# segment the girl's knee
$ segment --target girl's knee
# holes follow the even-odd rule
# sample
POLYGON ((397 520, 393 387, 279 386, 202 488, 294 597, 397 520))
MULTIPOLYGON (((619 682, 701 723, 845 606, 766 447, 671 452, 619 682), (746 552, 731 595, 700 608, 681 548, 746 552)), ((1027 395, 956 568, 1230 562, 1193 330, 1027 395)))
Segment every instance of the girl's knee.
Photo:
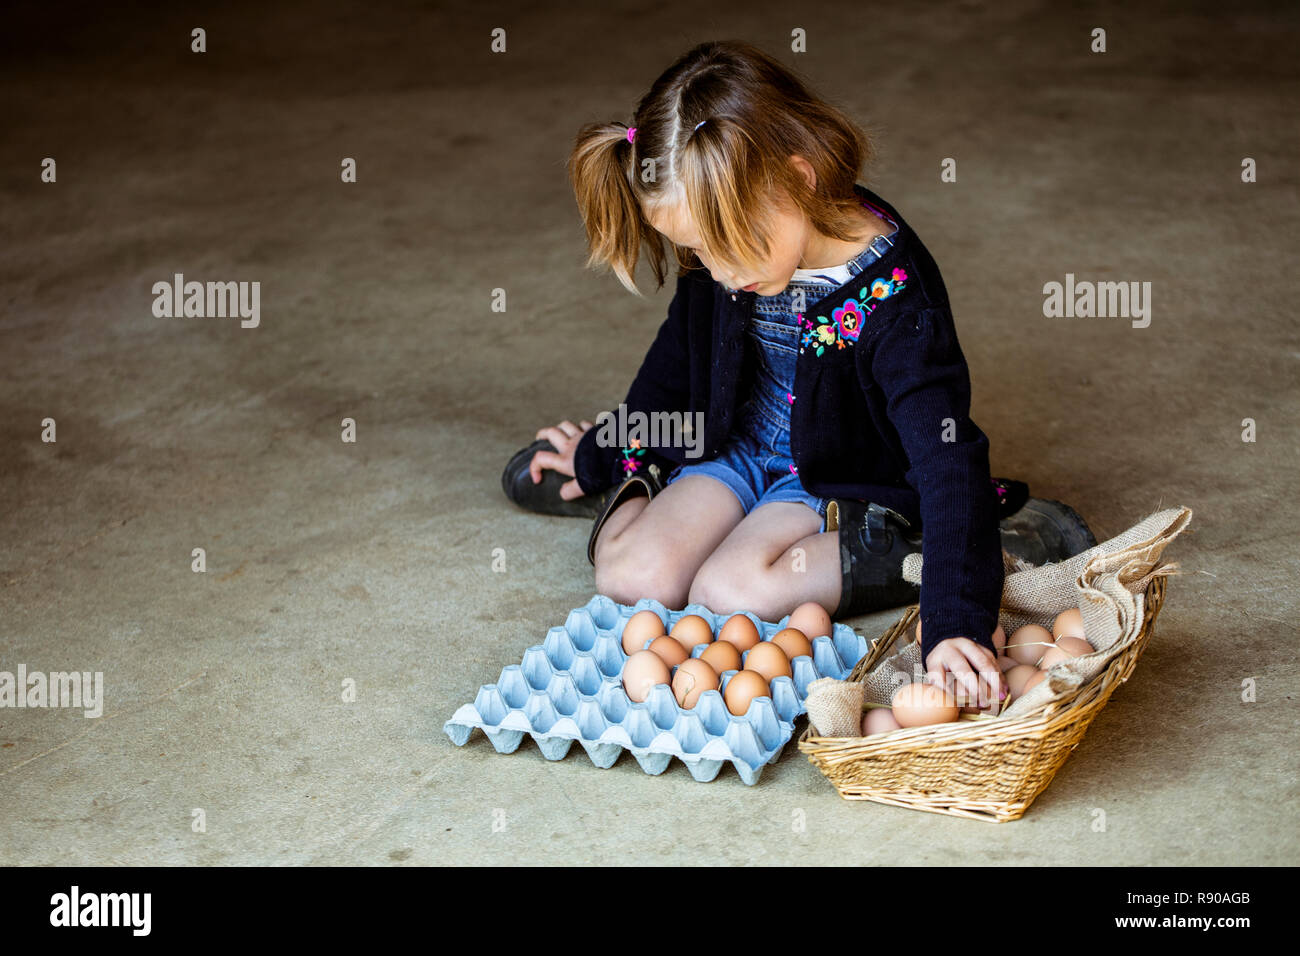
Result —
POLYGON ((764 608, 762 576, 752 566, 744 567, 732 562, 711 558, 702 565, 691 583, 688 594, 688 602, 702 604, 717 614, 728 614, 744 611, 758 612, 764 608))
POLYGON ((673 571, 670 558, 665 561, 650 559, 645 555, 635 553, 630 549, 610 546, 595 556, 595 582, 597 591, 621 604, 632 605, 641 599, 652 598, 670 609, 685 607, 687 595, 686 589, 673 571))

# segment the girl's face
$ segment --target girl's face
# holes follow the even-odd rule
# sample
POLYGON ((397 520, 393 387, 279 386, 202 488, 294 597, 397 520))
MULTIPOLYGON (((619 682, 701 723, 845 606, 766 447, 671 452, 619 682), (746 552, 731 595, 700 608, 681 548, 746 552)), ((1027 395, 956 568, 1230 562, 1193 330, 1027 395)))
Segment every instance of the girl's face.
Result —
POLYGON ((663 207, 648 217, 652 226, 671 241, 694 252, 716 280, 730 291, 751 291, 761 296, 773 296, 787 288, 794 272, 808 257, 810 246, 817 248, 819 236, 801 211, 792 206, 773 206, 767 212, 771 225, 769 254, 764 261, 753 267, 746 267, 736 263, 712 261, 703 247, 700 234, 683 200, 674 205, 663 207))

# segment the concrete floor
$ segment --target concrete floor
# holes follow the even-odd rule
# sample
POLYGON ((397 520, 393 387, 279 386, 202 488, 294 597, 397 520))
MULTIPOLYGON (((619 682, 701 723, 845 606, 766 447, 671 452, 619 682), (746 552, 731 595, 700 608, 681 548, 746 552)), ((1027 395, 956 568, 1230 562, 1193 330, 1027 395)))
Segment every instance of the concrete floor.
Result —
MULTIPOLYGON (((1051 3, 913 4, 881 23, 860 3, 780 4, 623 3, 455 7, 230 4, 196 13, 115 11, 110 22, 41 2, 13 5, 1 41, 0 394, 0 669, 103 671, 105 713, 0 709, 0 863, 975 863, 1282 864, 1297 853, 1297 409, 1300 360, 1292 275, 1298 235, 1296 12, 1266 5, 1111 4, 1084 15, 1051 3), (591 118, 626 119, 646 85, 695 41, 747 38, 797 65, 823 94, 881 131, 881 161, 865 180, 907 215, 944 270, 974 384, 973 417, 991 438, 994 470, 1077 507, 1104 540, 1161 506, 1189 505, 1196 518, 1166 557, 1182 563, 1146 655, 1021 822, 1000 826, 842 799, 793 746, 748 789, 728 767, 712 784, 695 783, 681 764, 650 778, 629 757, 601 772, 578 750, 551 764, 530 744, 501 757, 481 734, 456 749, 441 724, 593 592, 585 521, 528 515, 501 495, 501 465, 543 425, 596 413, 619 402, 666 309, 670 290, 636 301, 610 276, 583 271, 582 232, 562 168, 574 131, 591 118), (150 286, 178 271, 193 279, 261 281, 261 327, 242 330, 235 319, 156 319, 150 286), (1041 288, 1066 276, 1152 282, 1153 321, 1043 318, 1041 288), (792 26, 808 30, 809 55, 783 53, 792 26), (1087 53, 1092 27, 1107 27, 1110 53, 1087 53), (507 55, 487 53, 494 26, 510 30, 507 55), (488 310, 496 286, 509 290, 509 319, 488 310), (343 156, 358 158, 359 183, 339 184, 343 156), (209 53, 188 53, 191 27, 207 29, 209 53), (958 183, 939 182, 940 160, 958 158, 958 183), (58 160, 56 185, 38 181, 45 156, 58 160), (1245 156, 1258 161, 1259 183, 1239 182, 1245 156), (339 441, 342 418, 357 420, 358 442, 339 441), (57 444, 39 441, 43 418, 57 420, 57 444), (1241 442, 1242 419, 1257 421, 1258 441, 1241 442), (1257 681, 1257 702, 1241 702, 1243 679, 1257 681), (207 573, 190 570, 197 547, 207 549, 207 573)), ((849 621, 874 638, 897 611, 849 621)))

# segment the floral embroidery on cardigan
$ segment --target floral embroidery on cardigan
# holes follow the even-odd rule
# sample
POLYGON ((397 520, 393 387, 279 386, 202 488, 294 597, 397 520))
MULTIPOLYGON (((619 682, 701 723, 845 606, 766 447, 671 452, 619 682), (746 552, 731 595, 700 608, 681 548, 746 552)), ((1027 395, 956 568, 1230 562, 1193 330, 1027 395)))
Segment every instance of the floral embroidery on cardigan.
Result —
POLYGON ((623 461, 622 466, 625 475, 629 475, 635 472, 639 469, 640 462, 636 460, 637 457, 644 456, 645 450, 642 446, 639 439, 632 439, 629 447, 622 448, 623 461))
POLYGON ((893 296, 905 288, 907 275, 901 268, 894 268, 890 279, 876 278, 869 287, 863 287, 856 298, 849 298, 840 306, 832 310, 830 317, 816 316, 816 323, 799 315, 799 320, 805 329, 801 342, 804 347, 813 346, 817 355, 821 356, 831 346, 842 349, 857 342, 866 317, 876 308, 880 300, 893 296))

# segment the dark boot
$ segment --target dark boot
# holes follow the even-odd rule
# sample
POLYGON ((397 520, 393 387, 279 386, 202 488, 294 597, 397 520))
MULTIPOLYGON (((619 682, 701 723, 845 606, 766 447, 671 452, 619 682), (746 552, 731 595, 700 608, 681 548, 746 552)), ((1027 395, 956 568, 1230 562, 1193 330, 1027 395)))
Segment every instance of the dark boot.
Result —
POLYGON ((832 615, 834 619, 917 603, 919 599, 919 586, 904 579, 902 575, 903 560, 908 554, 921 552, 921 535, 898 513, 875 503, 867 503, 852 499, 832 500, 827 509, 827 531, 838 529, 842 580, 841 602, 832 615))
POLYGON ((1097 541, 1086 523, 1072 508, 1058 501, 1030 497, 1022 508, 1000 521, 1002 547, 1008 553, 1023 560, 1036 567, 1065 560, 1096 546, 1097 541))
POLYGON ((1073 509, 1058 501, 1030 497, 1026 483, 1011 479, 993 478, 992 483, 998 498, 998 512, 1003 550, 1035 566, 1063 561, 1095 546, 1097 541, 1085 522, 1073 509))
POLYGON ((559 488, 571 478, 553 469, 543 469, 541 482, 534 484, 529 471, 529 464, 536 453, 542 450, 552 452, 557 450, 550 441, 542 438, 516 453, 510 460, 502 474, 502 488, 507 497, 524 509, 543 514, 591 518, 600 513, 604 502, 605 494, 590 494, 571 500, 561 499, 559 488))
POLYGON ((632 474, 608 495, 593 525, 588 544, 587 553, 589 562, 594 566, 594 552, 597 536, 610 514, 619 506, 629 499, 642 496, 652 498, 664 489, 664 485, 658 465, 652 463, 645 472, 632 474))

